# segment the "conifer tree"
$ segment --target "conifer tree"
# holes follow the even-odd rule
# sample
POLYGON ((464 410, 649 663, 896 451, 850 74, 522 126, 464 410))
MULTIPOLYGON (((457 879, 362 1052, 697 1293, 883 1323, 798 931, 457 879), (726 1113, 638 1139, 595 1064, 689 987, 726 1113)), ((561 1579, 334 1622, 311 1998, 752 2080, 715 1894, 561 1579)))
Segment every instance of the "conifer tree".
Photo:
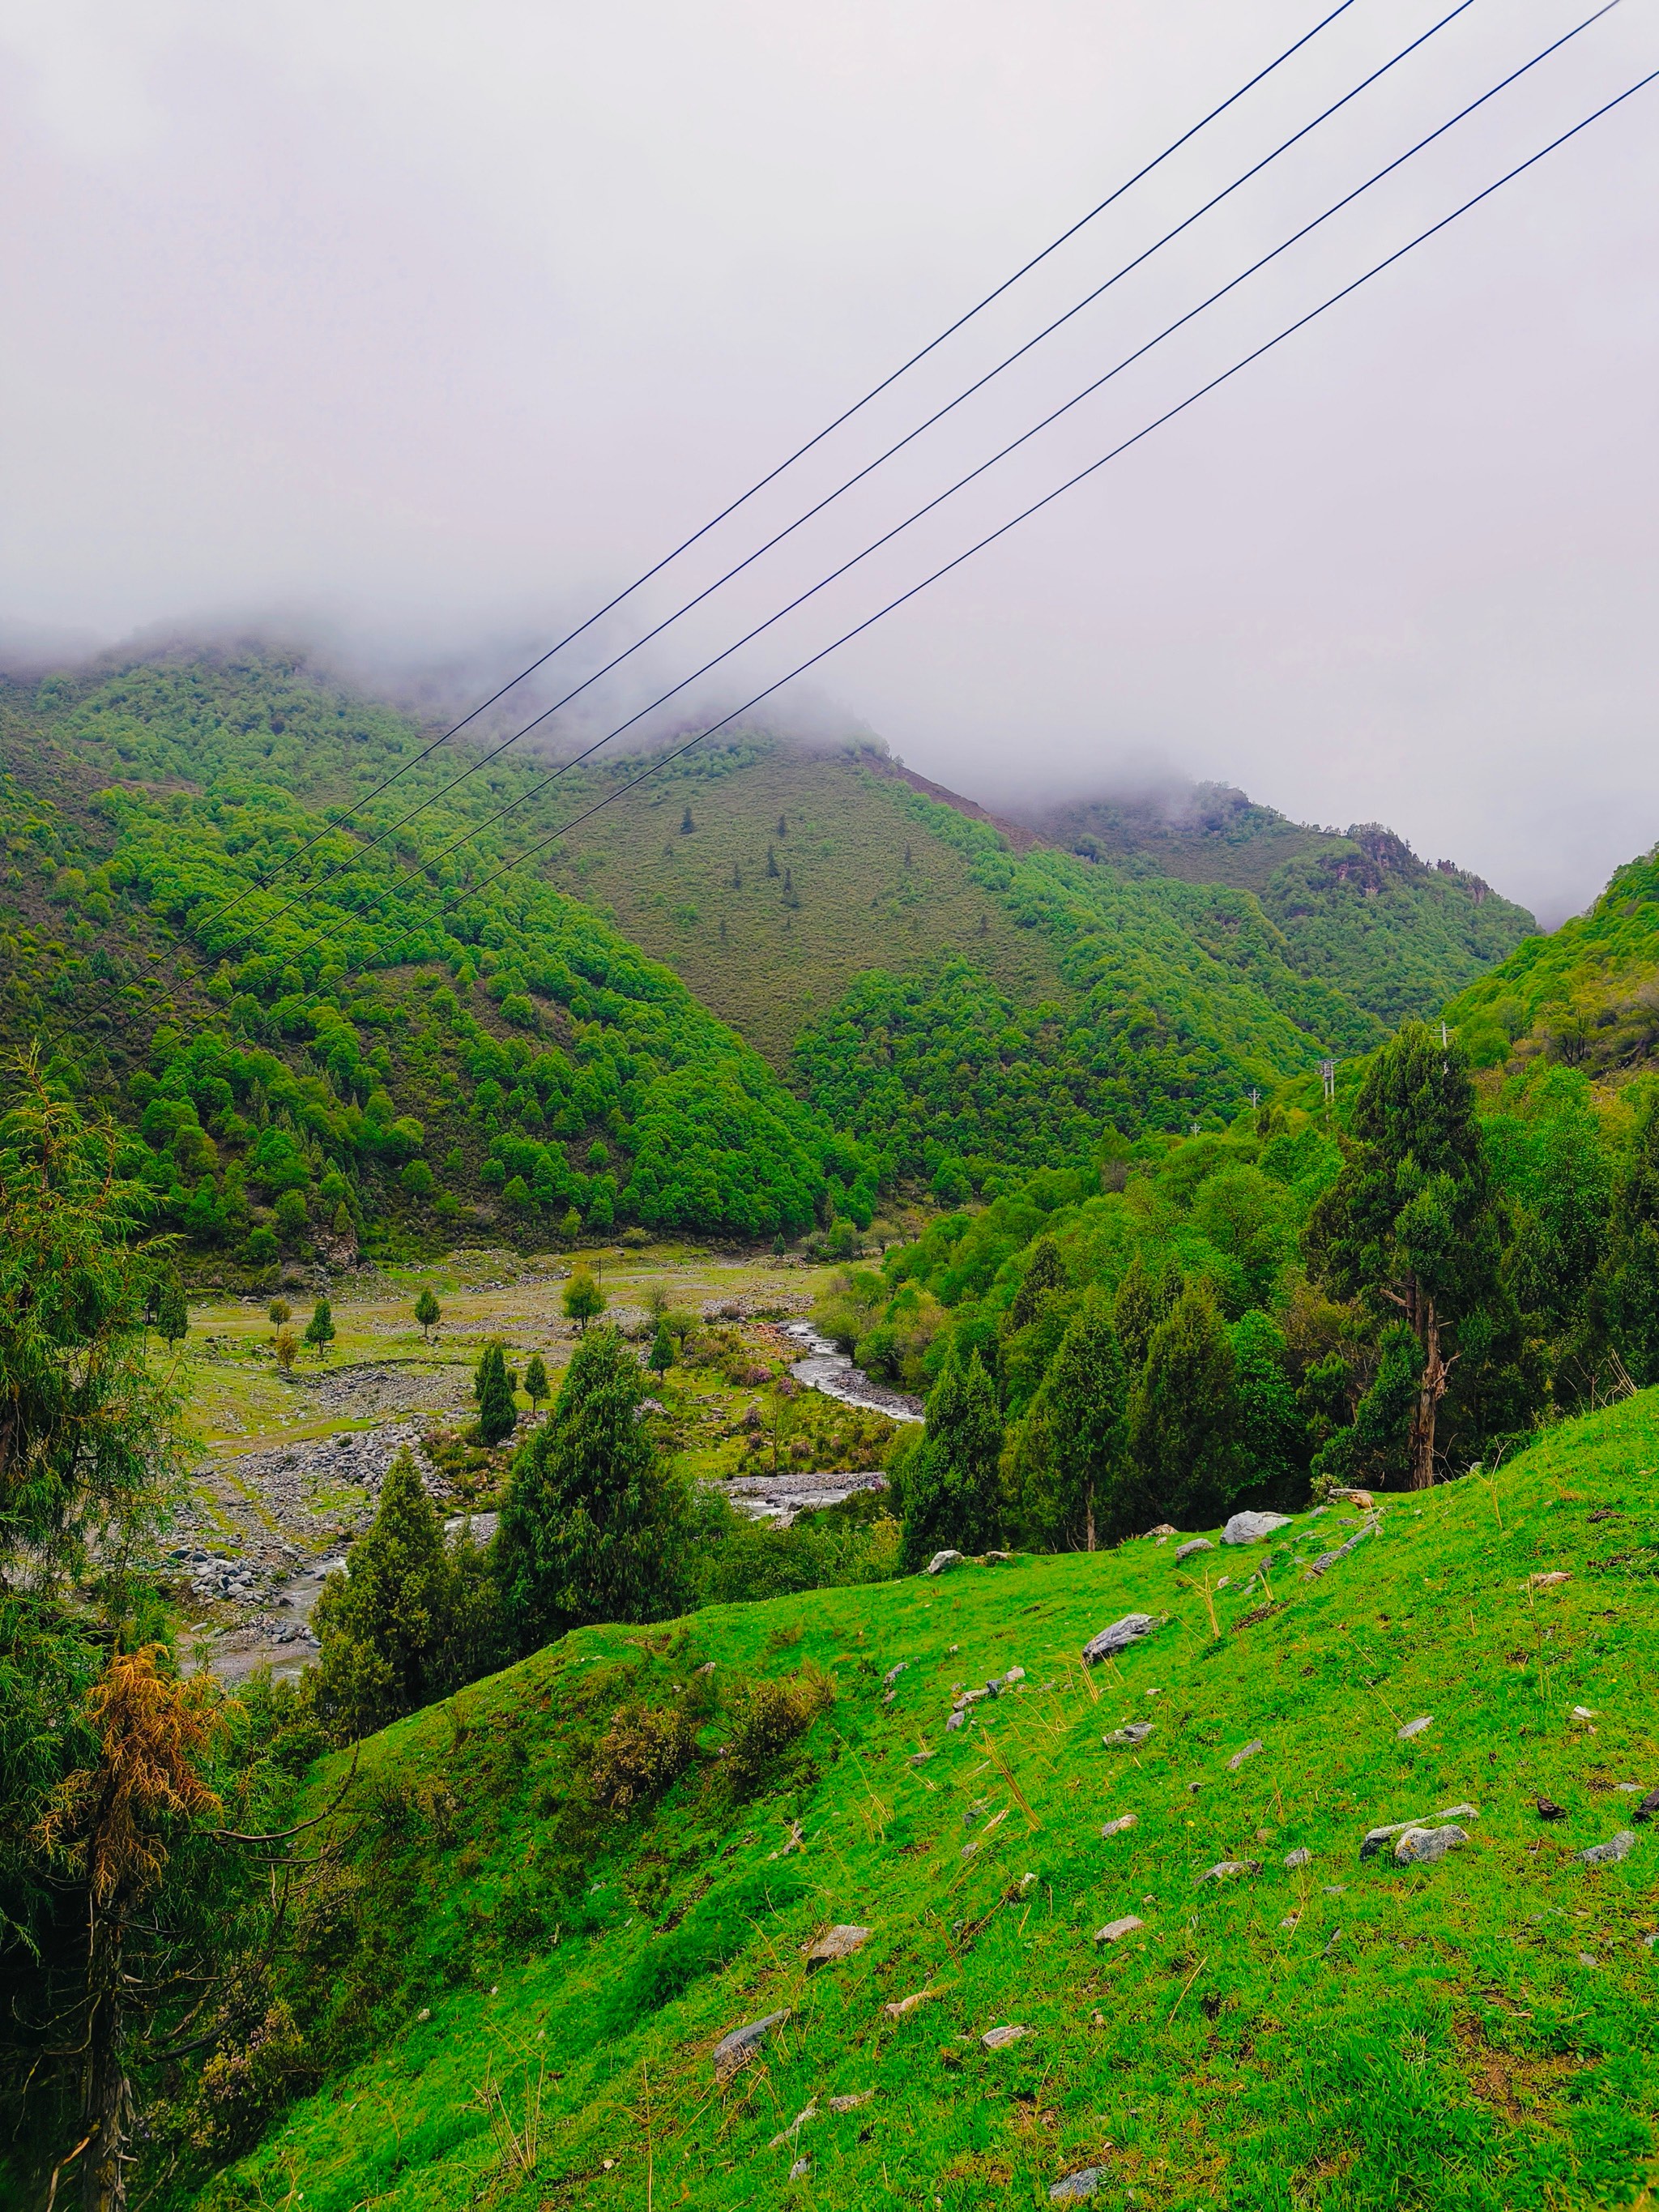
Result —
POLYGON ((1119 1285, 1113 1304, 1113 1322, 1132 1379, 1143 1369, 1153 1332, 1171 1310, 1181 1291, 1180 1277, 1173 1267, 1162 1264, 1157 1270, 1148 1267, 1144 1254, 1138 1249, 1130 1267, 1119 1285))
POLYGON ((182 1288, 176 1278, 169 1276, 162 1286, 158 1304, 155 1326, 158 1334, 170 1346, 177 1344, 187 1334, 189 1324, 187 1307, 182 1288))
POLYGON ((486 1346, 475 1371, 473 1388, 478 1407, 477 1425, 480 1439, 486 1447, 493 1448, 513 1434, 518 1418, 514 1400, 514 1386, 507 1368, 501 1343, 493 1341, 486 1346))
POLYGON ((1009 1334, 1019 1329, 1037 1317, 1049 1300, 1070 1289, 1070 1279, 1054 1237, 1045 1234, 1036 1242, 1026 1272, 1007 1311, 1006 1326, 1009 1334))
POLYGON ((525 1392, 531 1401, 532 1410, 538 1410, 540 1403, 549 1396, 549 1376, 545 1363, 539 1352, 532 1355, 526 1365, 524 1378, 525 1392))
POLYGON ((337 1738, 345 1741, 368 1734, 447 1692, 455 1680, 460 1592, 455 1568, 446 1553, 441 1523, 407 1448, 398 1453, 387 1471, 374 1521, 348 1552, 346 1572, 329 1577, 313 1615, 321 1648, 315 1696, 319 1717, 337 1738))
POLYGON ((328 1345, 334 1340, 337 1333, 332 1321, 330 1303, 325 1297, 319 1297, 316 1302, 313 1316, 304 1333, 304 1341, 313 1347, 319 1362, 325 1357, 328 1345))
POLYGON ((916 1571, 940 1548, 981 1553, 997 1541, 1000 1519, 1000 1462, 1004 1437, 994 1389, 976 1350, 964 1362, 955 1346, 927 1401, 925 1439, 908 1463, 906 1474, 900 1564, 902 1571, 916 1571))
POLYGON ((1375 1056, 1356 1100, 1342 1171, 1313 1210, 1304 1237, 1313 1277, 1337 1297, 1363 1297, 1380 1319, 1401 1319, 1416 1337, 1419 1352, 1418 1395, 1405 1448, 1408 1487, 1424 1490, 1434 1482, 1437 1413, 1450 1378, 1459 1328, 1492 1302, 1498 1289, 1498 1225, 1466 1058, 1455 1038, 1443 1045, 1423 1023, 1409 1023, 1375 1056))
POLYGON ((1123 1358, 1103 1293, 1094 1289, 1072 1321, 1025 1417, 1010 1456, 1014 1503, 1021 1524, 1033 1538, 1052 1546, 1094 1551, 1101 1537, 1126 1533, 1133 1485, 1127 1452, 1127 1382, 1123 1358))
POLYGON ((1235 1394, 1237 1410, 1237 1437, 1243 1461, 1241 1478, 1245 1487, 1268 1485, 1281 1488, 1305 1465, 1307 1429, 1287 1372, 1288 1349, 1283 1329, 1270 1313, 1252 1308, 1229 1331, 1235 1358, 1235 1394))
POLYGON ((676 1604, 684 1500, 659 1463, 638 1414, 642 1381, 637 1362, 616 1328, 605 1326, 586 1334, 575 1352, 549 1416, 514 1459, 495 1549, 495 1575, 517 1648, 532 1650, 575 1625, 593 1621, 639 1621, 664 1616, 676 1604))
POLYGON ((1128 1443, 1154 1513, 1183 1529, 1207 1525, 1222 1517, 1242 1484, 1243 1468, 1238 1441, 1235 1356, 1209 1282, 1201 1279, 1186 1286, 1170 1315, 1153 1329, 1143 1370, 1130 1400, 1128 1443))
POLYGON ((422 1288, 415 1305, 414 1316, 422 1329, 424 1340, 429 1342, 431 1328, 438 1324, 441 1317, 441 1309, 430 1286, 422 1288))
POLYGON ((672 1336, 665 1320, 659 1318, 655 1329, 649 1360, 650 1368, 659 1376, 673 1364, 674 1351, 672 1336))

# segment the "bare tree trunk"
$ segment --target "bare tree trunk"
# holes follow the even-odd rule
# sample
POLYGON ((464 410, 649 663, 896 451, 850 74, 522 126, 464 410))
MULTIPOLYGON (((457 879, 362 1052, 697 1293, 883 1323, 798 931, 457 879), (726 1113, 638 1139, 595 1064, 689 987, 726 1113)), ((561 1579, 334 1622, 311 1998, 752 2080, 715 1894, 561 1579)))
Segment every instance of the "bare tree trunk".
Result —
POLYGON ((1097 1533, 1094 1489, 1091 1483, 1086 1490, 1086 1550, 1092 1553, 1097 1548, 1097 1533))
POLYGON ((131 2119, 131 2095, 122 2051, 120 1935, 118 1922, 100 1918, 94 1911, 88 1958, 89 2014, 82 2124, 89 2136, 82 2168, 82 2198, 84 2212, 125 2212, 127 2196, 125 2182, 126 2148, 131 2119))
POLYGON ((1415 1492, 1433 1486, 1435 1436, 1438 1405, 1446 1392, 1449 1367, 1441 1356, 1439 1328, 1433 1302, 1426 1303, 1426 1324, 1423 1338, 1425 1364, 1411 1430, 1408 1487, 1415 1492))

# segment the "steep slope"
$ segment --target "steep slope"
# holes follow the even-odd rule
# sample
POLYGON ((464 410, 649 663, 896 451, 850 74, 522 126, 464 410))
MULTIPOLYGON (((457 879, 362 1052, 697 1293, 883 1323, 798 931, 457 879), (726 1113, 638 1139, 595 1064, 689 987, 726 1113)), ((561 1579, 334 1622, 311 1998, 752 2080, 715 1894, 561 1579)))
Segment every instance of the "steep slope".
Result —
MULTIPOLYGON (((1040 2203, 1063 2176, 1094 2170, 1104 2200, 1164 2208, 1609 2205, 1638 2194, 1659 2154, 1659 2014, 1653 2005, 1659 1829, 1637 1807, 1659 1779, 1650 1723, 1659 1644, 1659 1395, 1650 1393, 1565 1426, 1491 1478, 1292 1522, 1265 1547, 1176 1559, 1175 1542, 958 1568, 945 1577, 712 1611, 659 1632, 591 1629, 368 1743, 278 1985, 293 2012, 292 2079, 321 2081, 220 2182, 179 2177, 155 2201, 207 2207, 303 2201, 310 2211, 491 2203, 1040 2203), (699 1748, 678 1780, 609 1812, 642 1741, 685 1742, 688 1716, 699 1748), (1151 1631, 1094 1671, 1079 1663, 1085 1640, 1131 1613, 1151 1631), (749 2065, 721 2080, 712 2057, 720 2038, 769 2021, 749 2065), (1424 1822, 1457 1832, 1439 1858, 1389 1833, 1363 1857, 1368 1831, 1424 1822), (779 1682, 820 1715, 793 1744, 763 1692, 779 1682), (815 1972, 802 1951, 834 1923, 868 1935, 815 1972), (954 1692, 991 1677, 1005 1685, 947 1729, 954 1692)), ((316 1772, 300 1812, 323 1812, 346 1772, 337 1758, 316 1772)), ((264 2118, 208 2100, 202 2138, 264 2118)), ((232 2051, 217 2081, 254 2078, 232 2051)))
MULTIPOLYGON (((30 716, 9 717, 14 782, 7 794, 15 918, 61 915, 56 935, 13 931, 8 1012, 15 1038, 45 1033, 71 1087, 105 1095, 136 1121, 162 1225, 258 1273, 305 1250, 337 1260, 392 1224, 429 1237, 477 1224, 545 1238, 573 1210, 596 1233, 629 1219, 659 1228, 788 1236, 809 1226, 823 1190, 826 1158, 852 1183, 859 1164, 781 1085, 762 1059, 599 916, 529 875, 470 892, 466 860, 422 875, 386 852, 363 857, 329 828, 331 793, 379 781, 415 738, 401 717, 325 691, 280 666, 191 665, 136 669, 30 716), (261 890, 258 875, 315 839, 315 849, 289 882, 261 890), (19 787, 22 775, 75 800, 61 808, 19 787)), ((432 827, 456 834, 453 809, 432 827)))
POLYGON ((1027 818, 1049 841, 1094 860, 1148 867, 1188 882, 1224 884, 1253 891, 1284 936, 1298 972, 1335 984, 1391 1029, 1407 1018, 1425 1018, 1537 929, 1531 914, 1494 894, 1481 879, 1443 860, 1430 867, 1403 840, 1378 823, 1353 825, 1345 835, 1299 823, 1227 787, 1204 784, 1184 793, 1133 802, 1074 802, 1027 818))
POLYGON ((1650 1064, 1659 1054, 1659 847, 1618 870, 1588 915, 1570 920, 1552 934, 1531 938, 1499 965, 1460 994, 1446 1009, 1479 1064, 1494 1066, 1513 1056, 1524 1060, 1542 1052, 1595 1074, 1616 1075, 1650 1064))

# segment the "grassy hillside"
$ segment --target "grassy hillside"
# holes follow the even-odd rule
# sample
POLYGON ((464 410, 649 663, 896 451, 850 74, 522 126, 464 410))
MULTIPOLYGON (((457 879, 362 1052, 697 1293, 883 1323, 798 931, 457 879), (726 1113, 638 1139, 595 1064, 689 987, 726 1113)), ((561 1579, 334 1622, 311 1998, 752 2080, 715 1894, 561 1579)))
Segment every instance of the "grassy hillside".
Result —
MULTIPOLYGON (((282 1990, 289 2079, 317 2086, 218 2180, 179 2177, 154 2202, 210 2208, 499 2205, 1041 2204, 1061 2177, 1097 2168, 1103 2202, 1158 2208, 1572 2207, 1627 2203, 1654 2179, 1659 2148, 1659 2012, 1654 2008, 1659 1826, 1632 1817, 1659 1775, 1653 1718, 1659 1685, 1659 1395, 1650 1393, 1560 1429, 1498 1474, 1383 1504, 1374 1528, 1352 1506, 1298 1518, 1267 1547, 1175 1559, 1175 1542, 958 1568, 945 1577, 712 1611, 662 1632, 586 1631, 367 1745, 348 1805, 324 1829, 338 1856, 307 1896, 282 1990), (1456 1808, 1467 1840, 1427 1864, 1359 1856, 1367 1830, 1456 1808), (654 1802, 606 1811, 646 1742, 686 1741, 697 1753, 654 1802), (1095 1671, 1079 1663, 1085 1639, 1131 1612, 1160 1625, 1095 1671), (718 2082, 711 2054, 729 2030, 781 2014, 750 2065, 718 2082), (811 1972, 801 1952, 834 1923, 870 1929, 855 1954, 811 1972), (947 1731, 954 1690, 1014 1669, 1024 1677, 947 1731), (788 1745, 763 1683, 785 1683, 818 1716, 788 1745), (1623 1861, 1591 1867, 1577 1855, 1627 1833, 1623 1861)), ((224 2142, 261 2117, 233 2101, 237 2081, 281 2079, 228 2063, 198 2133, 224 2142)), ((333 1759, 313 1776, 300 1811, 321 1810, 346 1771, 333 1759)))
POLYGON ((1346 835, 1298 823, 1226 787, 1205 784, 1172 800, 1073 803, 1031 820, 1053 842, 1094 860, 1148 868, 1191 883, 1221 884, 1250 890, 1282 934, 1298 972, 1336 985, 1391 1029, 1407 1018, 1426 1018, 1536 929, 1534 918, 1449 860, 1426 865, 1395 834, 1376 824, 1354 825, 1346 835))
POLYGON ((1613 1076, 1650 1063, 1659 1053, 1659 848, 1618 870, 1590 911, 1548 935, 1531 937, 1498 966, 1462 991, 1447 1010, 1478 1062, 1486 1066, 1543 1053, 1595 1074, 1613 1076))

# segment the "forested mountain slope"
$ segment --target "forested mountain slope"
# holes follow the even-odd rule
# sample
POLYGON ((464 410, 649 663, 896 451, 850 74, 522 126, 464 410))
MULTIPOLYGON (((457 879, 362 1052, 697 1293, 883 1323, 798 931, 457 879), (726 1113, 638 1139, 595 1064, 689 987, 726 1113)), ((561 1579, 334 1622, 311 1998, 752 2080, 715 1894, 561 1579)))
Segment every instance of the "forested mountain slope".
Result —
MULTIPOLYGON (((1066 2176, 1094 2176, 1103 2201, 1169 2208, 1447 2203, 1480 2211, 1629 2203, 1651 2179, 1659 2139, 1651 1791, 1659 1406, 1652 1392, 1566 1426, 1493 1474, 1382 1504, 1297 1516, 1267 1544, 1178 1559, 1176 1541, 959 1568, 943 1577, 712 1610, 657 1631, 586 1629, 366 1744, 344 1804, 307 1841, 338 1854, 303 1903, 265 2028, 203 2085, 194 2142, 157 2204, 381 2207, 793 2203, 1041 2203, 1066 2176), (1080 1663, 1085 1641, 1131 1616, 1147 1631, 1095 1669, 1080 1663), (755 2022, 747 2064, 722 2066, 720 2039, 755 2022), (811 1947, 836 1926, 846 1954, 815 1967, 811 1947), (261 2132, 264 2139, 216 2180, 206 2167, 261 2132)), ((326 1814, 350 1764, 337 1755, 313 1775, 296 1814, 326 1814)))
POLYGON ((1443 860, 1430 867, 1395 834, 1379 824, 1355 824, 1344 835, 1291 821, 1227 787, 1206 784, 1180 796, 1134 802, 1077 802, 1024 817, 1052 842, 1096 860, 1156 870, 1189 882, 1225 884, 1252 890, 1284 936, 1297 970, 1335 984, 1392 1029, 1407 1018, 1425 1018, 1537 928, 1531 914, 1498 896, 1481 879, 1443 860))
POLYGON ((1476 1063, 1488 1066, 1542 1052, 1597 1075, 1615 1076, 1651 1064, 1659 1052, 1659 848, 1620 868, 1588 915, 1570 920, 1551 935, 1534 937, 1458 996, 1447 1009, 1476 1063))

